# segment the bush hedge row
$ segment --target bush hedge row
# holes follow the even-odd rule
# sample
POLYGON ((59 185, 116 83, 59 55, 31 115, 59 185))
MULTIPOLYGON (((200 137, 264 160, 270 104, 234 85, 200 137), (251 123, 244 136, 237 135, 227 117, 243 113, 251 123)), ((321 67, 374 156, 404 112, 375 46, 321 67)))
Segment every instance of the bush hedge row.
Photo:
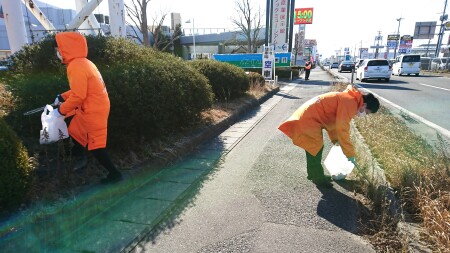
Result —
POLYGON ((220 101, 224 101, 236 98, 242 96, 249 88, 249 80, 243 69, 227 63, 210 60, 196 60, 188 62, 190 65, 205 76, 206 76, 212 86, 213 91, 216 99, 220 101))
POLYGON ((2 118, 0 118, 0 187, 0 210, 8 210, 19 206, 25 198, 28 192, 31 180, 31 168, 26 148, 24 147, 16 134, 2 118))

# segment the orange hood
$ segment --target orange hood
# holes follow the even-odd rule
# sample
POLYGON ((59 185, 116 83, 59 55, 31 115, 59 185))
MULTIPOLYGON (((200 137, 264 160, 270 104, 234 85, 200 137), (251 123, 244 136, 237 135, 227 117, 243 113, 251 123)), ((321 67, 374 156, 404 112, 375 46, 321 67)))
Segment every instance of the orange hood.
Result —
POLYGON ((354 87, 355 86, 350 85, 349 84, 344 92, 348 93, 348 94, 354 98, 357 103, 358 107, 358 109, 361 105, 362 107, 363 101, 361 92, 354 87))
POLYGON ((76 58, 86 58, 88 53, 87 43, 85 37, 81 34, 77 32, 62 32, 57 34, 55 38, 61 55, 63 58, 63 64, 67 64, 76 58))

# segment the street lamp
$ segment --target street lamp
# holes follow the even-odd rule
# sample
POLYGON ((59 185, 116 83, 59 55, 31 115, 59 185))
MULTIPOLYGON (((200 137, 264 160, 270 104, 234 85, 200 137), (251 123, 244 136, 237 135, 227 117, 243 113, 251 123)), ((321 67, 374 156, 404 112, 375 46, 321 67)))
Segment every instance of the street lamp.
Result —
POLYGON ((397 48, 399 43, 400 37, 399 29, 400 27, 401 20, 405 18, 399 17, 401 18, 396 19, 398 22, 398 26, 397 35, 398 37, 396 41, 396 45, 394 51, 394 59, 396 58, 397 48))
MULTIPOLYGON (((194 18, 192 18, 192 29, 193 33, 192 31, 193 41, 193 51, 194 55, 193 59, 196 59, 196 53, 195 38, 195 33, 194 18)), ((191 23, 191 19, 189 19, 189 20, 184 23, 191 23)))

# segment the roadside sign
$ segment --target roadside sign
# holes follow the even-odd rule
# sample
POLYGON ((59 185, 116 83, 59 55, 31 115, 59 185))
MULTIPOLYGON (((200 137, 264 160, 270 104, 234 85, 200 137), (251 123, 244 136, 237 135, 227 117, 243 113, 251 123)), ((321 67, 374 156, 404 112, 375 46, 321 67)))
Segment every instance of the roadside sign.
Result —
MULTIPOLYGON (((256 68, 263 68, 263 60, 262 62, 263 57, 261 53, 255 53, 253 54, 213 54, 213 59, 222 62, 226 62, 241 68, 249 69, 256 68)), ((290 53, 274 53, 274 57, 275 57, 274 61, 276 61, 276 68, 286 67, 290 67, 291 61, 290 63, 291 58, 290 53)))
POLYGON ((294 14, 294 24, 312 24, 313 20, 313 8, 296 8, 294 14))
POLYGON ((450 21, 447 21, 444 26, 445 30, 450 30, 450 21))
POLYGON ((272 47, 270 46, 264 46, 264 51, 262 54, 262 74, 266 80, 272 80, 272 74, 274 66, 275 61, 274 60, 274 52, 272 47))
POLYGON ((430 39, 434 38, 435 33, 436 29, 436 21, 432 21, 434 22, 416 22, 415 26, 414 33, 413 37, 417 39, 430 39))

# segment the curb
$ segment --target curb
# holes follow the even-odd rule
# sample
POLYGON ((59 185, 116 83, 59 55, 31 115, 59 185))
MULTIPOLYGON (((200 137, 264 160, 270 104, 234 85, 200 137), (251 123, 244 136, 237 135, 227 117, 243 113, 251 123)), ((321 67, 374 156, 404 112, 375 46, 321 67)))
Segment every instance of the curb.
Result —
POLYGON ((182 138, 189 141, 182 140, 175 143, 176 150, 171 152, 165 152, 163 156, 168 158, 165 159, 166 163, 174 160, 178 157, 185 155, 194 149, 202 143, 218 135, 229 127, 235 123, 246 113, 263 103, 275 94, 281 90, 278 86, 258 99, 254 99, 246 103, 240 107, 228 117, 221 121, 213 125, 201 128, 195 131, 196 132, 187 137, 182 138))

